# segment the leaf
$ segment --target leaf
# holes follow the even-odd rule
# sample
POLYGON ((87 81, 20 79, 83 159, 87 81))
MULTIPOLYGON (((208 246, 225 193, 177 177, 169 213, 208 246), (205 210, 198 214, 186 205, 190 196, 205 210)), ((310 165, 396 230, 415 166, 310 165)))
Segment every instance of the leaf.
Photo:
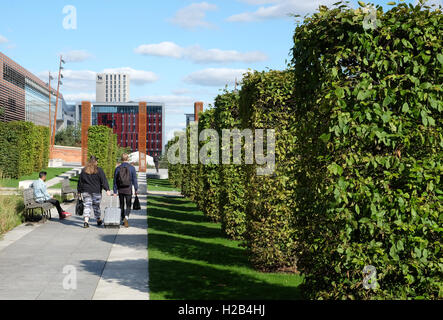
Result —
POLYGON ((402 107, 402 112, 407 113, 409 110, 409 106, 407 102, 405 102, 402 107))
POLYGON ((385 107, 389 105, 392 101, 392 98, 390 96, 386 96, 384 100, 383 101, 383 106, 385 107))
POLYGON ((325 134, 327 133, 322 134, 319 138, 320 139, 325 143, 327 143, 329 141, 331 134, 329 133, 325 134))
POLYGON ((340 87, 337 87, 335 90, 335 92, 336 96, 340 99, 344 98, 345 94, 344 93, 344 89, 340 87))
POLYGON ((443 54, 437 54, 437 58, 441 65, 442 64, 443 66, 443 54))
POLYGON ((366 4, 364 2, 360 1, 358 1, 358 4, 362 7, 366 7, 366 4))

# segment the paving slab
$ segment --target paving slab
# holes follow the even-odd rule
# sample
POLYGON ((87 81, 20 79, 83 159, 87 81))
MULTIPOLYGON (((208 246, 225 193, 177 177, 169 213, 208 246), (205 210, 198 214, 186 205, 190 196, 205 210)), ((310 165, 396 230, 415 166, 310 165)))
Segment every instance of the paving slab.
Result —
MULTIPOLYGON (((139 197, 141 205, 141 210, 131 212, 129 222, 130 228, 120 228, 117 234, 107 261, 93 298, 95 300, 149 300, 148 273, 148 246, 147 223, 147 195, 142 193, 139 197)), ((146 186, 146 175, 140 173, 138 177, 140 186, 146 186)), ((103 241, 111 241, 107 235, 103 235, 103 241)))

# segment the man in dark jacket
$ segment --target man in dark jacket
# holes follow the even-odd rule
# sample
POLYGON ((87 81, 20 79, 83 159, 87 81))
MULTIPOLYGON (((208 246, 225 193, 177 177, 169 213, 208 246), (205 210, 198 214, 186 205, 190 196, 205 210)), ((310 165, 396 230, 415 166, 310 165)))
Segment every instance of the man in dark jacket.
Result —
POLYGON ((153 158, 154 164, 155 164, 156 172, 159 173, 159 158, 157 153, 156 152, 153 158))
POLYGON ((129 154, 123 154, 121 158, 122 164, 116 168, 114 176, 114 183, 113 187, 114 195, 115 197, 118 193, 121 211, 121 218, 125 227, 129 227, 128 221, 131 209, 132 201, 132 190, 134 186, 135 194, 137 194, 138 188, 137 174, 135 169, 132 165, 128 163, 129 159, 129 154), (126 211, 125 208, 125 203, 126 205, 126 211))

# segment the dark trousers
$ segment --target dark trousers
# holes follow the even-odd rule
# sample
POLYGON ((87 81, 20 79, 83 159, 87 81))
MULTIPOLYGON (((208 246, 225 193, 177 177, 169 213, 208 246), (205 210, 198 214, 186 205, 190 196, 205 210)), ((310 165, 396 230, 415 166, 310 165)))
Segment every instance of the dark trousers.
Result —
POLYGON ((121 211, 121 218, 124 219, 126 215, 128 217, 129 217, 131 209, 132 201, 132 194, 124 194, 118 193, 120 205, 121 211), (125 209, 125 203, 126 205, 126 212, 125 209))
POLYGON ((159 163, 157 162, 155 162, 155 166, 157 174, 159 171, 159 163))
POLYGON ((64 211, 61 207, 60 202, 58 200, 54 199, 50 199, 46 202, 48 202, 54 205, 55 206, 57 210, 59 215, 61 215, 64 211))

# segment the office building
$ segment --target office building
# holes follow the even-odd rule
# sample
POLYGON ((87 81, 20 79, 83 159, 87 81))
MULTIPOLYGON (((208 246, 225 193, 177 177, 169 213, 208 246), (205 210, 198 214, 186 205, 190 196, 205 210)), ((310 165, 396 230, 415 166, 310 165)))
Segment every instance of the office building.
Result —
MULTIPOLYGON (((49 86, 44 82, 7 56, 0 52, 0 121, 8 122, 11 121, 30 121, 37 125, 49 126, 49 86)), ((56 90, 51 87, 51 123, 53 123, 56 100, 56 90)), ((61 93, 59 96, 58 118, 66 104, 61 93)), ((56 87, 56 81, 52 84, 56 87)))
POLYGON ((130 84, 130 78, 129 74, 125 73, 99 73, 96 77, 96 102, 129 102, 130 84))
MULTIPOLYGON (((113 129, 113 133, 117 134, 117 140, 120 147, 130 147, 132 151, 138 151, 138 140, 139 106, 138 102, 118 103, 104 103, 96 102, 91 104, 91 125, 105 125, 113 129)), ((157 103, 147 102, 146 129, 146 146, 147 155, 152 156, 156 153, 160 155, 164 153, 165 135, 165 105, 162 103, 157 103)), ((76 118, 81 120, 81 104, 76 105, 76 118)))

